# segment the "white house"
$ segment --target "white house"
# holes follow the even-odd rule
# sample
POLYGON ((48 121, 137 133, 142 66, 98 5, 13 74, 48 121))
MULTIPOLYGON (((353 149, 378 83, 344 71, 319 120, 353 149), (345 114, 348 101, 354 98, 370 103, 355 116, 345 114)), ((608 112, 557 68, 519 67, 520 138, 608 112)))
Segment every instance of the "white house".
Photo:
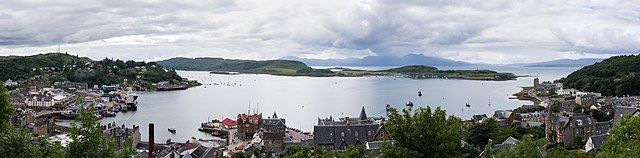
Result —
POLYGON ((604 142, 605 141, 606 141, 609 135, 610 134, 601 134, 603 135, 598 135, 592 136, 590 137, 585 145, 585 152, 595 151, 599 150, 604 142))

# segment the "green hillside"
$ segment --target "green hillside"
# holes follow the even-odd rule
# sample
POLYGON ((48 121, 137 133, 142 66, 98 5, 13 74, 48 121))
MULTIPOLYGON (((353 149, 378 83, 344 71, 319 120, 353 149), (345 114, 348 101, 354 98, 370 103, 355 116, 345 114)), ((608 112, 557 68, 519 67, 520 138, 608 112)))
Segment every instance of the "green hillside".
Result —
POLYGON ((72 55, 60 53, 48 53, 29 56, 12 56, 0 57, 0 80, 4 81, 8 79, 27 83, 33 81, 62 81, 67 80, 75 82, 84 82, 93 85, 126 84, 150 88, 152 83, 163 81, 180 81, 183 79, 173 70, 166 70, 159 64, 152 62, 147 63, 143 62, 128 61, 105 59, 98 61, 94 61, 86 57, 80 57, 72 55))
POLYGON ((299 61, 283 60, 269 60, 265 61, 243 60, 237 60, 217 58, 174 58, 157 62, 166 67, 179 70, 196 71, 213 71, 249 73, 294 76, 303 76, 326 77, 336 76, 349 77, 372 76, 401 76, 415 78, 444 78, 459 79, 482 80, 507 80, 514 79, 517 77, 510 73, 500 73, 489 70, 439 70, 435 67, 420 65, 413 65, 378 71, 373 71, 346 69, 339 71, 332 71, 328 69, 314 69, 299 61))
POLYGON ((411 65, 398 68, 394 68, 386 70, 382 70, 378 72, 396 73, 408 76, 412 78, 445 78, 458 79, 481 80, 510 80, 518 77, 511 73, 500 73, 495 71, 489 70, 440 70, 434 67, 421 65, 411 65))
POLYGON ((192 71, 223 71, 247 73, 269 74, 280 75, 300 75, 300 73, 313 73, 315 71, 302 62, 286 60, 268 60, 264 61, 244 60, 227 59, 217 58, 174 58, 166 60, 160 61, 158 63, 168 68, 192 71))
POLYGON ((580 90, 601 93, 607 96, 640 95, 640 55, 625 55, 621 56, 615 56, 598 63, 588 66, 582 68, 561 79, 560 82, 563 83, 566 88, 575 88, 580 90))

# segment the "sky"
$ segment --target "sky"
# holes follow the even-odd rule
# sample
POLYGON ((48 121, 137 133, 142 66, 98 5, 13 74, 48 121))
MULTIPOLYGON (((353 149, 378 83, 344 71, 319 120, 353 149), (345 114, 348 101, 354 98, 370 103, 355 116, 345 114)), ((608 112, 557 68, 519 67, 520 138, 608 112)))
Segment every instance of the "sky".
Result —
POLYGON ((320 59, 374 56, 402 56, 408 54, 420 54, 475 63, 510 63, 544 61, 563 58, 604 58, 615 55, 640 53, 640 0, 569 0, 565 1, 543 0, 374 0, 215 0, 211 1, 191 0, 166 1, 162 0, 98 0, 92 1, 48 0, 2 0, 0 7, 0 55, 28 55, 61 51, 97 59, 109 58, 152 61, 178 57, 216 57, 265 60, 291 56, 320 59))

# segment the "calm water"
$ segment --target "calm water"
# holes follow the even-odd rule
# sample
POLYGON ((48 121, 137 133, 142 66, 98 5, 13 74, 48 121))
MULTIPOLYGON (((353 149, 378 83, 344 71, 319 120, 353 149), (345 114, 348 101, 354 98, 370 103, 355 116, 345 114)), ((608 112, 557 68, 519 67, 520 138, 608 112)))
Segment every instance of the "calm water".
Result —
MULTIPOLYGON (((403 108, 406 101, 411 101, 417 106, 423 107, 429 105, 433 107, 440 106, 449 113, 468 120, 472 115, 485 113, 491 116, 496 109, 512 109, 532 102, 507 99, 511 94, 519 91, 521 86, 531 86, 533 78, 529 77, 510 81, 483 81, 432 79, 413 79, 389 77, 355 77, 351 78, 337 77, 316 78, 312 77, 290 77, 263 75, 217 75, 206 72, 180 71, 180 75, 210 85, 202 86, 180 91, 138 93, 139 97, 139 107, 137 112, 119 113, 116 117, 103 119, 102 123, 113 122, 129 126, 133 124, 141 125, 143 140, 148 139, 147 124, 153 121, 156 125, 156 140, 160 141, 170 138, 175 141, 185 141, 191 137, 204 138, 211 137, 196 130, 200 123, 212 119, 235 118, 238 113, 244 113, 256 111, 263 113, 263 117, 271 116, 275 112, 281 117, 287 118, 287 125, 302 129, 306 131, 311 131, 318 118, 352 116, 358 116, 360 109, 365 106, 368 116, 385 116, 385 104, 390 104, 397 108, 403 108), (172 127, 178 129, 176 134, 169 133, 166 129, 172 127), (417 91, 422 91, 423 97, 417 97, 417 91), (471 108, 464 108, 465 103, 471 103, 471 108), (225 83, 216 86, 212 83, 225 83), (488 105, 490 99, 491 106, 488 105)), ((524 68, 502 67, 440 67, 440 69, 488 69, 512 72, 519 75, 537 75, 543 80, 554 80, 564 76, 579 68, 524 68)))

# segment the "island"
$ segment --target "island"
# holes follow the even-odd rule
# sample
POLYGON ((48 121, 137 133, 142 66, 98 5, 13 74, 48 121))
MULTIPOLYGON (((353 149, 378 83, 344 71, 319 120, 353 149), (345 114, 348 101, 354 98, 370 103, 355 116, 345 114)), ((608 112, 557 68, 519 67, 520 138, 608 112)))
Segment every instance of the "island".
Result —
POLYGON ((422 79, 435 78, 454 79, 477 80, 489 80, 500 81, 516 79, 518 77, 512 73, 502 73, 490 70, 440 70, 435 67, 422 65, 412 65, 384 70, 359 70, 339 67, 335 68, 321 69, 314 69, 299 61, 287 60, 266 60, 262 61, 250 60, 243 60, 216 58, 174 58, 156 62, 165 67, 172 69, 190 71, 209 71, 213 74, 225 74, 232 75, 241 73, 256 74, 265 74, 285 76, 299 76, 322 77, 350 77, 373 76, 392 76, 422 79))

